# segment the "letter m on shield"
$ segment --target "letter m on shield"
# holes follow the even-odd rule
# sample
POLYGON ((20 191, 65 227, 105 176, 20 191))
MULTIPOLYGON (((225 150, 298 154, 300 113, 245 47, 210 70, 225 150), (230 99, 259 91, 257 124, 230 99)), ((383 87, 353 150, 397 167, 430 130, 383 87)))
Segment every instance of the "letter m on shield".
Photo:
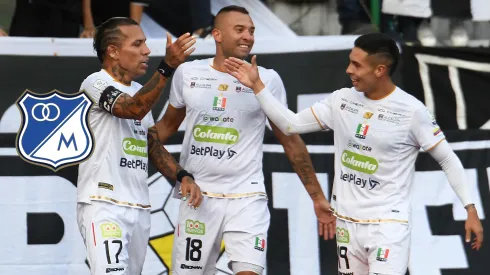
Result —
POLYGON ((80 163, 84 161, 90 157, 94 149, 93 135, 88 124, 88 117, 89 111, 93 104, 89 97, 83 92, 75 94, 63 94, 56 90, 46 94, 36 94, 26 90, 16 102, 22 117, 22 121, 21 126, 17 135, 16 146, 18 154, 26 161, 33 164, 46 167, 56 171, 68 166, 80 163))

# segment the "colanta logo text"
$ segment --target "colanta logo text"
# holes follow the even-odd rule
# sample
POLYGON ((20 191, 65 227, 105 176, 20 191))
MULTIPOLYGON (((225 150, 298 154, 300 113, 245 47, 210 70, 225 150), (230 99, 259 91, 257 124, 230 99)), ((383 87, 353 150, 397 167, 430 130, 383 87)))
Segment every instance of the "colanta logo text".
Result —
POLYGON ((343 165, 348 168, 364 173, 368 174, 372 174, 376 172, 378 168, 378 163, 376 159, 363 155, 359 154, 346 150, 344 150, 341 156, 341 160, 343 165))
POLYGON ((196 141, 205 142, 219 143, 224 144, 229 144, 229 145, 237 143, 239 139, 239 134, 237 130, 233 128, 214 126, 200 125, 196 125, 193 130, 193 136, 196 141))

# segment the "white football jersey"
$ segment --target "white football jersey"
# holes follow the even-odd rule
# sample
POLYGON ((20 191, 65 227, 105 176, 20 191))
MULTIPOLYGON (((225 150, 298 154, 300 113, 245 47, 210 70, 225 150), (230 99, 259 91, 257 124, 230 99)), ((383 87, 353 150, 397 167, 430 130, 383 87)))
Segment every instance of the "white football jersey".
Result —
POLYGON ((78 186, 78 201, 88 203, 92 200, 101 200, 124 206, 144 208, 149 208, 149 194, 146 180, 148 176, 148 158, 147 131, 149 127, 153 126, 154 122, 151 112, 146 115, 142 121, 129 119, 122 119, 114 116, 106 110, 100 107, 99 103, 102 92, 109 86, 113 86, 118 90, 132 96, 143 86, 133 81, 129 87, 115 80, 103 69, 100 71, 92 74, 83 81, 80 90, 86 91, 95 103, 89 113, 89 123, 95 139, 95 150, 89 159, 79 165, 78 186))
MULTIPOLYGON (((246 87, 233 77, 226 73, 215 70, 212 66, 213 58, 201 60, 197 60, 180 65, 173 76, 169 102, 175 108, 186 108, 186 129, 179 163, 188 171, 194 175, 196 182, 204 192, 223 194, 253 194, 259 192, 265 193, 264 178, 262 170, 262 163, 263 153, 262 149, 266 120, 266 115, 262 110, 252 90, 246 87)), ((277 73, 273 70, 260 67, 259 71, 262 79, 277 99, 286 106, 286 93, 281 79, 277 73)))
POLYGON ((388 222, 390 221, 408 223, 410 215, 410 193, 414 170, 414 164, 421 147, 425 151, 430 149, 444 139, 444 135, 433 117, 423 103, 397 87, 391 94, 381 100, 370 100, 361 92, 357 91, 353 88, 346 88, 338 90, 331 94, 323 101, 315 103, 312 107, 312 111, 322 127, 334 130, 335 156, 335 176, 331 204, 338 218, 349 221, 365 223, 388 222))

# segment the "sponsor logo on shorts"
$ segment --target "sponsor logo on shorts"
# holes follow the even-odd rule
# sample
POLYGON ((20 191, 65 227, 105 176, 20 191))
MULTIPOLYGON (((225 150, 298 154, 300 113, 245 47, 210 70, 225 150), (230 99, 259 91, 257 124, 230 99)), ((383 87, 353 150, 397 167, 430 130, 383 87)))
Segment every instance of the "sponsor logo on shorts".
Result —
POLYGON ((376 172, 378 168, 378 164, 377 160, 371 157, 359 154, 346 150, 344 150, 341 156, 341 161, 344 166, 353 170, 368 174, 372 174, 376 172))
POLYGON ((148 156, 147 151, 147 142, 144 140, 139 140, 132 138, 125 138, 122 143, 123 149, 124 152, 129 155, 133 155, 142 157, 146 157, 148 156))
POLYGON ((188 234, 199 235, 205 235, 205 223, 203 223, 197 220, 193 220, 187 219, 189 220, 186 220, 185 232, 188 234))
POLYGON ((122 231, 117 223, 112 222, 108 222, 100 225, 101 230, 103 239, 104 238, 121 238, 122 236, 122 231))
POLYGON ((342 243, 349 243, 350 241, 350 237, 349 232, 348 230, 343 228, 337 227, 336 230, 336 238, 337 242, 342 243))
POLYGON ((203 267, 201 266, 190 266, 185 264, 181 264, 180 268, 183 269, 203 269, 203 267))
POLYGON ((357 144, 357 143, 351 140, 349 140, 348 143, 348 148, 353 148, 357 149, 361 151, 371 152, 372 150, 373 149, 369 146, 357 144))
POLYGON ((347 173, 343 173, 341 170, 341 174, 340 179, 346 182, 353 183, 356 185, 360 186, 361 188, 365 188, 367 184, 369 189, 370 190, 371 190, 381 183, 379 183, 379 182, 370 178, 368 179, 364 179, 354 174, 347 173))
POLYGON ((193 145, 192 145, 190 154, 193 155, 208 156, 212 156, 217 158, 218 159, 222 159, 225 155, 226 154, 227 159, 230 159, 237 154, 237 152, 228 148, 229 149, 225 150, 216 149, 212 146, 197 147, 193 145))
POLYGON ((265 249, 266 245, 266 241, 265 239, 258 236, 255 239, 255 245, 254 247, 255 249, 263 252, 265 249))
POLYGON ((114 272, 119 271, 124 271, 124 268, 122 267, 118 267, 120 268, 106 268, 106 273, 114 272))
POLYGON ((377 258, 377 261, 381 261, 386 262, 388 260, 389 252, 390 250, 386 248, 378 248, 376 260, 377 258))
POLYGON ((200 125, 196 125, 193 130, 193 135, 195 140, 201 142, 206 142, 226 144, 236 144, 239 139, 239 134, 237 130, 233 128, 214 126, 200 125))
POLYGON ((143 160, 134 160, 123 158, 121 158, 120 161, 120 167, 124 167, 132 169, 140 169, 146 171, 147 171, 148 167, 147 163, 142 161, 143 160))

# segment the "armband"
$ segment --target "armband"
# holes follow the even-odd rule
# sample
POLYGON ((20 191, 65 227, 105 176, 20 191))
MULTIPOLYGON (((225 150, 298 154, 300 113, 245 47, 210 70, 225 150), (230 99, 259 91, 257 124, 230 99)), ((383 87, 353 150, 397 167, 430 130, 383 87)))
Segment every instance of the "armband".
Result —
POLYGON ((109 86, 103 90, 99 99, 99 107, 112 114, 112 108, 118 97, 124 93, 113 86, 109 86))

